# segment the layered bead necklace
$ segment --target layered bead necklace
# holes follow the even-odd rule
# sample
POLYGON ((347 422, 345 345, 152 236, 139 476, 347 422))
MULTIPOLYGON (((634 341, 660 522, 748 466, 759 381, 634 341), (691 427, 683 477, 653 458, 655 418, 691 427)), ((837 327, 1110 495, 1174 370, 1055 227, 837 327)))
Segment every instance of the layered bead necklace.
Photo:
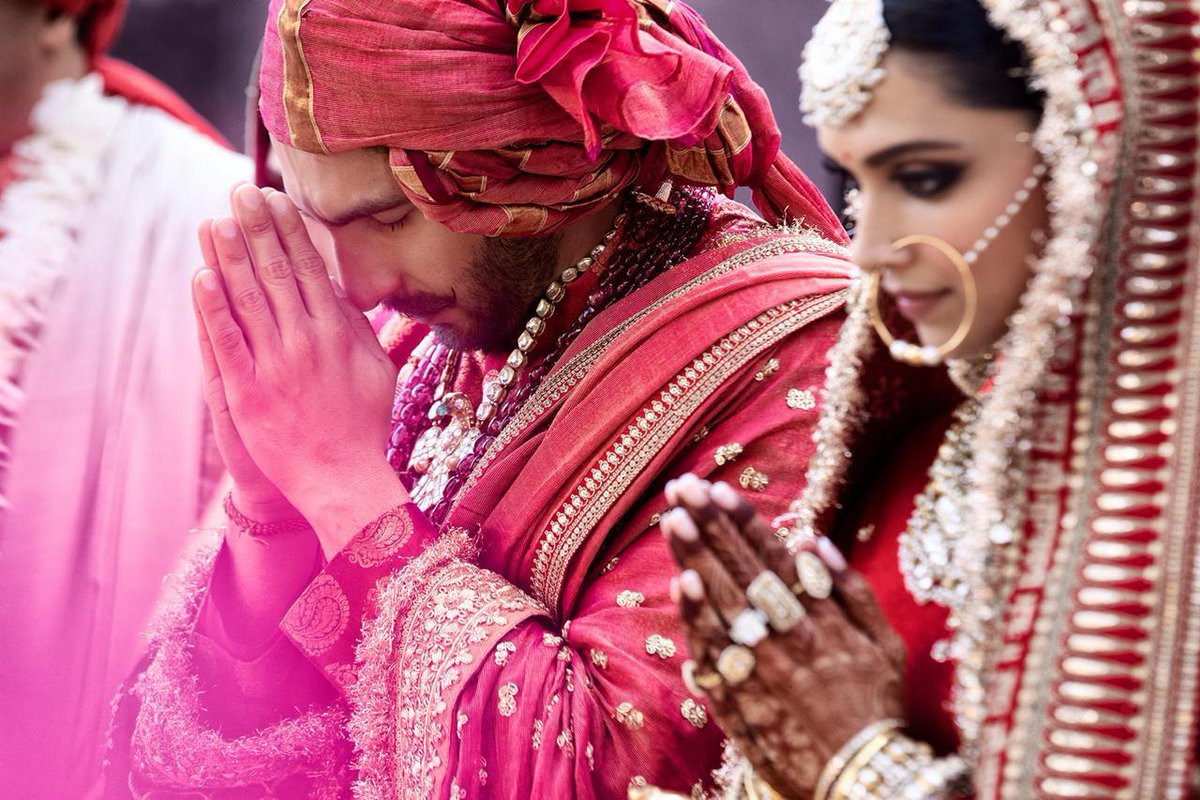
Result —
POLYGON ((682 189, 667 184, 653 198, 635 191, 626 201, 612 228, 586 257, 552 281, 540 298, 498 375, 484 384, 483 396, 477 406, 466 394, 452 388, 461 363, 461 352, 436 342, 418 362, 396 397, 388 459, 410 490, 414 502, 438 525, 443 523, 475 465, 581 332, 599 313, 686 258, 701 239, 711 217, 714 195, 710 190, 682 189), (572 284, 589 271, 599 271, 599 281, 573 325, 559 336, 541 358, 536 355, 540 340, 572 284))

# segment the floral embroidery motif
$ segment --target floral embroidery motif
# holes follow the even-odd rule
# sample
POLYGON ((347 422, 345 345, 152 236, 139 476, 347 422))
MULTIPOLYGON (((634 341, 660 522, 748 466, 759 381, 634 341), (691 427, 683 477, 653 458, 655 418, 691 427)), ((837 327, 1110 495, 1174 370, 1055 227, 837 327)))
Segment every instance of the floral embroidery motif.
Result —
POLYGON ((565 730, 560 733, 556 739, 556 743, 559 748, 569 753, 572 749, 572 737, 570 731, 565 730))
POLYGON ((675 643, 670 639, 659 634, 653 634, 646 638, 645 646, 646 652, 651 655, 656 655, 661 659, 666 660, 672 657, 676 654, 677 650, 675 643))
POLYGON ((781 364, 779 360, 775 358, 771 358, 762 369, 757 372, 754 379, 759 382, 765 381, 769 377, 779 371, 781 364))
POLYGON ((642 729, 644 725, 644 714, 634 706, 632 702, 624 701, 617 706, 614 713, 614 718, 620 723, 630 730, 634 731, 642 729))
POLYGON ((739 476, 739 483, 743 489, 759 492, 765 491, 769 484, 769 477, 764 473, 752 466, 748 466, 739 476))
POLYGON ((540 750, 543 738, 543 724, 542 720, 535 720, 533 727, 533 731, 531 741, 534 750, 540 750))
POLYGON ((353 686, 357 679, 357 671, 353 664, 339 663, 326 666, 324 669, 328 676, 333 680, 344 690, 348 690, 353 686))
POLYGON ((495 647, 494 657, 494 661, 496 665, 501 667, 505 666, 510 655, 516 652, 516 647, 514 643, 510 642, 502 642, 495 647))
POLYGON ((706 425, 702 425, 692 437, 692 443, 699 443, 710 434, 710 428, 706 425))
POLYGON ((501 686, 498 691, 498 710, 501 716, 508 718, 514 715, 516 711, 516 698, 519 688, 515 683, 510 682, 501 686))
POLYGON ((591 660, 594 665, 602 669, 607 669, 609 661, 607 654, 603 651, 599 649, 593 649, 591 652, 591 660))
POLYGON ((595 767, 594 758, 594 746, 589 742, 586 746, 585 753, 589 768, 589 770, 594 772, 595 767))
POLYGON ((346 556, 349 561, 364 568, 371 568, 385 563, 394 557, 400 551, 410 538, 413 532, 413 524, 410 515, 402 506, 386 513, 361 531, 358 535, 351 540, 345 551, 346 556))
POLYGON ((802 410, 807 411, 815 409, 817 404, 815 392, 811 390, 807 390, 791 389, 788 393, 786 402, 789 408, 796 410, 802 410))
POLYGON ((615 557, 609 561, 601 571, 601 574, 606 574, 611 572, 617 566, 619 558, 615 557))
POLYGON ((744 453, 744 447, 738 443, 731 443, 717 448, 714 454, 714 461, 719 467, 733 462, 744 453))
POLYGON ((311 656, 318 656, 337 642, 348 626, 350 614, 349 601, 335 578, 323 572, 313 581, 287 613, 282 624, 288 634, 302 650, 311 656))
POLYGON ((457 718, 456 729, 457 738, 461 741, 463 734, 463 727, 467 724, 469 719, 467 713, 459 711, 457 718))
POLYGON ((681 708, 681 713, 684 719, 697 728, 703 728, 706 724, 708 720, 707 712, 704 706, 693 698, 689 697, 683 701, 681 708))
POLYGON ((555 634, 546 631, 543 636, 543 645, 549 647, 557 647, 561 645, 563 641, 561 637, 555 634))
POLYGON ((617 605, 623 608, 635 608, 640 606, 645 602, 645 597, 642 593, 631 590, 626 590, 619 593, 616 600, 617 605))

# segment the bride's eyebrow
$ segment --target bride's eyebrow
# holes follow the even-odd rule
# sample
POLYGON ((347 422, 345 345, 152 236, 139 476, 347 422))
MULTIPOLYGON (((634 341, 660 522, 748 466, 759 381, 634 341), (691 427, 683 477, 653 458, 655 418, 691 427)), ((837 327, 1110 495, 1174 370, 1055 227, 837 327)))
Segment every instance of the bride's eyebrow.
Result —
POLYGON ((875 169, 884 166, 888 163, 911 153, 932 150, 956 150, 960 148, 959 144, 954 142, 941 140, 916 140, 893 145, 876 152, 867 157, 864 162, 869 167, 875 169))

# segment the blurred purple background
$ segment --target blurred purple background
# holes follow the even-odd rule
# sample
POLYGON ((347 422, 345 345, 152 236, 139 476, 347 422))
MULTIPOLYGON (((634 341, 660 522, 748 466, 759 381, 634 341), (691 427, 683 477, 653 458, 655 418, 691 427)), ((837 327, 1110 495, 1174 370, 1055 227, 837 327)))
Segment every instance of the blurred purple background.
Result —
MULTIPOLYGON (((134 0, 114 54, 133 62, 170 84, 239 146, 243 140, 245 88, 265 19, 266 0, 134 0)), ((783 135, 783 149, 828 193, 832 190, 832 182, 822 169, 813 136, 802 123, 798 107, 799 86, 796 71, 804 43, 826 4, 820 0, 689 0, 770 95, 783 135)))

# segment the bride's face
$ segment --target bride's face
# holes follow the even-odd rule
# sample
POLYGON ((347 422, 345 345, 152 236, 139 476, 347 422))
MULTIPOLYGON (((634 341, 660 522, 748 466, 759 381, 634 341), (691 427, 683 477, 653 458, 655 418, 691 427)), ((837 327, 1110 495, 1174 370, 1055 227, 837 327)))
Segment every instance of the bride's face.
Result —
MULTIPOLYGON (((1028 111, 969 107, 944 90, 936 63, 897 50, 885 57, 886 74, 863 113, 842 128, 822 127, 818 132, 822 150, 858 187, 853 258, 863 269, 880 272, 881 289, 895 301, 899 312, 913 323, 921 345, 938 347, 950 340, 963 319, 966 308, 963 281, 953 263, 928 245, 895 250, 893 243, 906 236, 924 234, 943 239, 961 253, 967 253, 1010 204, 1038 161, 1027 137, 1036 123, 1028 111)), ((1045 196, 1040 186, 974 264, 972 273, 978 289, 978 311, 968 336, 950 357, 965 358, 986 352, 1003 334, 1031 274, 1030 263, 1048 223, 1045 196)))

